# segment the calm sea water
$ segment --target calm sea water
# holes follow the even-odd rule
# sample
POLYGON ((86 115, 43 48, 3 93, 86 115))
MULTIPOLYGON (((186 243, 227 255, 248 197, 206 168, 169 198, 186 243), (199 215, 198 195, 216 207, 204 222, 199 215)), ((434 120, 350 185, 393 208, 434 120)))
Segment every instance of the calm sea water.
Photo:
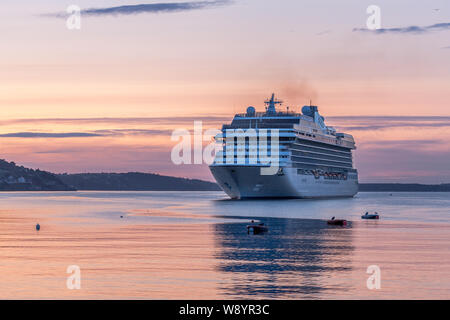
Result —
POLYGON ((284 200, 230 201, 222 192, 75 192, 21 193, 0 193, 0 298, 67 299, 235 299, 240 298, 263 299, 433 299, 450 299, 450 193, 361 193, 352 199, 326 200, 284 200), (69 290, 66 285, 68 265, 78 265, 81 271, 81 289, 69 290), (367 267, 377 265, 381 272, 381 289, 368 290, 366 282, 369 276, 367 267), (269 225, 269 233, 262 235, 247 235, 246 226, 252 218, 269 225), (325 221, 332 216, 348 219, 350 223, 346 228, 328 226, 325 221), (359 218, 365 211, 378 211, 382 218, 378 221, 364 221, 359 218), (35 231, 36 222, 41 224, 41 231, 35 231))

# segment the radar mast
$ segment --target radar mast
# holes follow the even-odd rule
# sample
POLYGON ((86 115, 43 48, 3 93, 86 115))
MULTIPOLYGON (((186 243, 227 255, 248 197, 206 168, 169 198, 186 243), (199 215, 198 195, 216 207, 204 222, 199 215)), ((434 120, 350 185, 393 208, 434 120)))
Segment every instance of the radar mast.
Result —
POLYGON ((280 100, 275 99, 275 94, 273 93, 270 100, 266 100, 265 102, 266 106, 266 113, 269 114, 276 114, 276 107, 274 107, 278 104, 282 104, 282 101, 280 100))

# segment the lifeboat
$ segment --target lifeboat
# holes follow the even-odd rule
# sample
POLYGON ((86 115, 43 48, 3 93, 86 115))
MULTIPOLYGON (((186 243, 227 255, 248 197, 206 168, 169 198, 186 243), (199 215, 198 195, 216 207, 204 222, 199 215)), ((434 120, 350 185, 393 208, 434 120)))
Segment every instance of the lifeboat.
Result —
POLYGON ((263 223, 259 223, 261 224, 252 224, 247 226, 247 232, 249 235, 251 231, 254 234, 260 234, 268 232, 268 227, 263 223))
POLYGON ((347 220, 343 219, 335 219, 335 217, 333 217, 329 220, 327 220, 327 224, 331 225, 342 226, 346 226, 347 224, 347 220))
POLYGON ((379 219, 379 216, 377 212, 373 213, 375 214, 369 214, 367 211, 365 214, 360 217, 363 219, 379 219))

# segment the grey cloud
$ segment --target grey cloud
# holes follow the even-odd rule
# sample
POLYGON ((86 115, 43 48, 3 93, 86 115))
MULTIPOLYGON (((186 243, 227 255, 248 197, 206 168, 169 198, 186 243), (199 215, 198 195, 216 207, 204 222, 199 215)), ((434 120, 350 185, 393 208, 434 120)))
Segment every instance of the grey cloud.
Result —
POLYGON ((423 26, 408 26, 404 27, 386 28, 382 28, 374 30, 370 30, 367 28, 354 28, 353 31, 356 32, 369 32, 377 34, 387 34, 391 33, 398 34, 421 34, 433 31, 450 30, 450 23, 438 23, 433 25, 423 26))
POLYGON ((80 148, 64 147, 62 148, 57 148, 41 150, 35 150, 34 149, 33 154, 60 154, 75 153, 79 153, 86 152, 88 149, 88 147, 80 148))
POLYGON ((322 31, 315 34, 318 36, 319 36, 331 33, 333 31, 329 30, 324 30, 326 31, 322 31))
POLYGON ((390 121, 400 121, 398 120, 409 121, 450 121, 450 116, 330 116, 329 119, 335 119, 353 121, 390 121))
POLYGON ((16 132, 12 133, 0 134, 0 138, 67 138, 90 137, 103 137, 114 136, 137 135, 171 135, 172 130, 143 129, 106 129, 104 130, 97 130, 90 132, 69 132, 59 133, 37 132, 16 132))
POLYGON ((105 129, 103 130, 95 130, 94 132, 102 136, 110 136, 129 135, 171 135, 172 131, 173 130, 169 130, 147 129, 105 129))
MULTIPOLYGON (((13 124, 27 124, 37 126, 41 124, 79 124, 100 125, 111 124, 133 126, 146 125, 163 125, 168 129, 141 129, 137 128, 125 129, 104 129, 82 132, 56 133, 20 132, 0 134, 0 137, 20 137, 24 138, 45 137, 61 138, 74 137, 89 137, 108 136, 131 135, 170 135, 174 128, 182 126, 187 128, 192 127, 193 121, 202 121, 204 127, 219 127, 224 123, 231 122, 232 116, 189 116, 185 117, 163 117, 131 118, 52 118, 30 119, 13 119, 0 121, 0 126, 7 126, 13 124)), ((349 131, 372 131, 403 127, 422 128, 435 128, 450 127, 450 116, 331 116, 326 118, 327 124, 334 126, 340 130, 349 131)))
POLYGON ((412 139, 410 140, 378 140, 366 141, 360 144, 360 149, 368 150, 370 149, 372 150, 379 149, 383 150, 391 148, 398 148, 406 150, 427 150, 430 146, 434 148, 445 145, 446 141, 437 139, 426 139, 422 140, 412 139))
MULTIPOLYGON (((131 15, 146 13, 164 13, 188 11, 204 9, 227 5, 233 2, 229 0, 217 0, 215 1, 193 1, 187 2, 165 3, 138 4, 134 5, 127 5, 99 8, 91 8, 82 10, 81 13, 84 16, 108 16, 131 15)), ((67 17, 67 14, 56 13, 58 14, 48 14, 45 16, 62 17, 67 17)))
POLYGON ((332 124, 341 130, 356 131, 370 131, 402 127, 433 128, 450 127, 450 117, 446 116, 354 116, 344 117, 338 116, 340 117, 328 117, 328 118, 332 124))
POLYGON ((389 124, 389 123, 377 125, 336 125, 336 127, 342 129, 352 131, 373 131, 392 128, 408 127, 425 128, 425 127, 430 128, 450 127, 450 123, 418 123, 405 122, 401 123, 393 123, 389 124))
POLYGON ((30 124, 48 123, 69 124, 112 124, 114 123, 119 124, 174 124, 178 125, 183 124, 191 124, 195 121, 211 122, 216 123, 223 123, 231 120, 232 116, 188 116, 182 117, 144 117, 138 118, 134 117, 116 118, 111 117, 97 118, 40 118, 36 119, 30 118, 0 120, 0 125, 21 124, 29 123, 30 124))
MULTIPOLYGON (((233 116, 231 115, 220 115, 218 116, 209 115, 205 116, 189 116, 167 117, 114 117, 92 118, 20 118, 16 119, 0 120, 0 125, 20 124, 24 124, 28 123, 33 124, 45 123, 74 124, 89 124, 98 123, 113 124, 113 123, 122 124, 192 124, 193 121, 198 121, 218 123, 223 123, 231 120, 233 116)), ((450 116, 330 116, 325 119, 327 119, 344 123, 377 123, 401 121, 410 122, 416 122, 420 121, 424 122, 431 121, 435 121, 450 122, 450 116)))
POLYGON ((79 132, 59 133, 55 133, 33 132, 15 132, 17 133, 12 133, 0 134, 0 137, 13 138, 62 138, 83 137, 93 137, 100 136, 99 134, 91 133, 79 132))
POLYGON ((424 140, 379 140, 375 140, 364 143, 367 144, 386 145, 394 145, 407 144, 407 145, 411 144, 411 143, 415 145, 418 144, 424 144, 424 145, 441 143, 443 141, 436 139, 428 139, 424 140))

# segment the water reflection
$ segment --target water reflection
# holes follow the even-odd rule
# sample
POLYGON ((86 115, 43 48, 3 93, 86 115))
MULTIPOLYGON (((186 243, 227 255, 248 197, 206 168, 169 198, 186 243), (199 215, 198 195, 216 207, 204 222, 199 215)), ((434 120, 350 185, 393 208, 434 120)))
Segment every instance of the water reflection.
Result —
POLYGON ((324 221, 316 220, 273 218, 263 218, 257 219, 269 226, 269 233, 262 235, 247 235, 246 226, 251 218, 239 217, 246 220, 242 223, 228 223, 218 224, 214 226, 215 235, 217 267, 218 271, 228 274, 227 280, 220 289, 226 295, 238 298, 311 298, 320 297, 324 290, 347 290, 349 286, 345 279, 350 278, 352 253, 354 249, 352 242, 352 228, 351 223, 347 228, 328 226, 324 221))

